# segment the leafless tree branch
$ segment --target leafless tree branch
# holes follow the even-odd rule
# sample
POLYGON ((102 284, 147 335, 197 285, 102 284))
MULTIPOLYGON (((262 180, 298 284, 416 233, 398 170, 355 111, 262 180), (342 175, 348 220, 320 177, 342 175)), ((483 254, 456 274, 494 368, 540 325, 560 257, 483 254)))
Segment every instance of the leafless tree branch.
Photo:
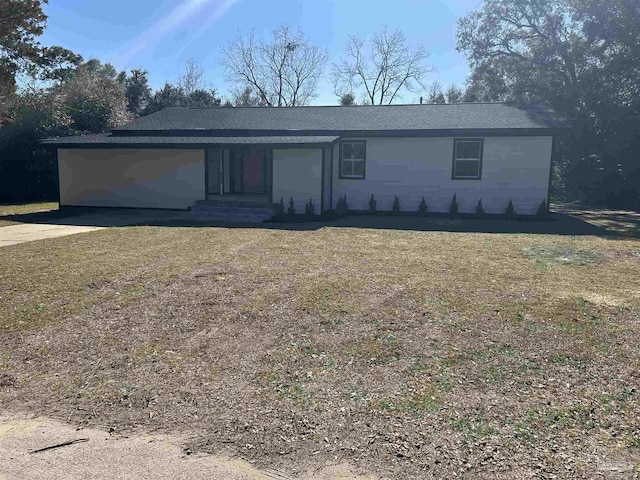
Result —
POLYGON ((203 78, 204 76, 204 70, 198 62, 193 59, 190 59, 185 62, 184 70, 178 82, 179 87, 187 94, 189 94, 197 90, 206 88, 203 78))
POLYGON ((401 97, 402 91, 419 92, 424 90, 424 79, 428 73, 434 71, 434 67, 425 64, 428 54, 422 45, 413 49, 408 45, 405 35, 399 30, 390 32, 386 28, 367 39, 356 36, 348 37, 344 57, 332 65, 332 79, 336 96, 341 97, 347 93, 353 93, 357 90, 362 90, 368 102, 373 105, 390 104, 401 97))
POLYGON ((284 25, 274 31, 270 40, 256 40, 253 31, 245 38, 241 33, 237 38, 222 49, 224 65, 228 79, 242 87, 249 87, 262 103, 269 106, 288 106, 305 105, 316 95, 318 83, 323 67, 327 60, 327 53, 318 46, 312 45, 307 37, 300 31, 293 32, 288 26, 284 25))

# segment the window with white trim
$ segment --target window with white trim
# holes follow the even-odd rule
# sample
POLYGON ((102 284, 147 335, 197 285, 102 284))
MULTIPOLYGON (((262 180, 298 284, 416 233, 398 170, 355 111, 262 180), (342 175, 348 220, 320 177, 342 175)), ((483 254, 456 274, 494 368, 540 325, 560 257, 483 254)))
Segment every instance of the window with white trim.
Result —
POLYGON ((343 142, 341 145, 340 168, 340 177, 350 179, 364 179, 365 175, 366 148, 364 141, 354 141, 350 142, 343 142))
POLYGON ((453 172, 452 179, 481 179, 483 148, 483 139, 454 139, 453 172))

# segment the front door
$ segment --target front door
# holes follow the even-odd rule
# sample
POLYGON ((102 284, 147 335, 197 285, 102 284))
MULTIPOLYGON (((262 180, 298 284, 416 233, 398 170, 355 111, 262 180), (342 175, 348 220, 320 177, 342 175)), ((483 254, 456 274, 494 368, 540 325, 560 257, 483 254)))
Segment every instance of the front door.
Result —
POLYGON ((228 161, 226 159, 224 164, 225 186, 225 193, 229 193, 238 194, 242 193, 253 194, 264 194, 270 192, 271 184, 271 150, 259 148, 248 148, 246 149, 233 149, 229 150, 228 161))
POLYGON ((207 196, 212 195, 221 194, 223 190, 222 153, 222 149, 208 149, 206 152, 206 174, 207 178, 206 187, 206 192, 207 196))
POLYGON ((242 158, 243 166, 242 164, 243 191, 247 193, 264 193, 265 189, 264 184, 264 154, 260 151, 246 151, 242 158))

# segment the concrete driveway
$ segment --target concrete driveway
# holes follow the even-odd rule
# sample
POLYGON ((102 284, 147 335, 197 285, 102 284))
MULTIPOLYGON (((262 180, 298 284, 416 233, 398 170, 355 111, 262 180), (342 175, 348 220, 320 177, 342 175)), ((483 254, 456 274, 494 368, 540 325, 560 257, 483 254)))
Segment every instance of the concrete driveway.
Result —
POLYGON ((40 224, 20 224, 18 225, 12 225, 0 228, 0 247, 22 243, 30 241, 52 238, 103 229, 106 227, 70 225, 40 224))
MULTIPOLYGON (((161 479, 196 479, 201 478, 235 480, 292 480, 291 476, 272 470, 262 470, 241 459, 219 455, 188 454, 181 445, 181 439, 158 435, 133 435, 124 437, 115 432, 109 433, 108 429, 81 428, 51 419, 24 415, 0 416, 0 480, 11 479, 53 480, 58 479, 161 479), (55 448, 47 448, 73 441, 79 442, 55 448)), ((355 475, 347 464, 331 465, 295 478, 317 480, 368 480, 374 478, 355 475)))
POLYGON ((188 217, 188 212, 175 211, 121 210, 107 210, 102 212, 83 215, 78 215, 35 222, 23 223, 0 227, 0 247, 32 241, 58 237, 94 231, 110 227, 117 227, 129 225, 152 224, 159 221, 178 220, 188 217))

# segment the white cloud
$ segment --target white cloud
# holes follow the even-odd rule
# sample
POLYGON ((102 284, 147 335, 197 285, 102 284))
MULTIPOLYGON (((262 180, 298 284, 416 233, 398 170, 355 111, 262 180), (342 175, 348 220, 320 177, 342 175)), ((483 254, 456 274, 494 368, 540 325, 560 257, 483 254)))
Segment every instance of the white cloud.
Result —
POLYGON ((129 62, 139 54, 154 47, 165 37, 194 16, 207 8, 208 18, 204 25, 198 30, 192 39, 202 35, 216 21, 220 19, 237 0, 183 0, 160 19, 131 41, 118 53, 113 58, 113 63, 120 68, 126 67, 129 62))
POLYGON ((183 44, 182 48, 175 55, 180 56, 194 41, 200 37, 234 5, 239 0, 219 0, 216 6, 210 14, 209 17, 203 25, 194 34, 190 36, 189 40, 183 44))

